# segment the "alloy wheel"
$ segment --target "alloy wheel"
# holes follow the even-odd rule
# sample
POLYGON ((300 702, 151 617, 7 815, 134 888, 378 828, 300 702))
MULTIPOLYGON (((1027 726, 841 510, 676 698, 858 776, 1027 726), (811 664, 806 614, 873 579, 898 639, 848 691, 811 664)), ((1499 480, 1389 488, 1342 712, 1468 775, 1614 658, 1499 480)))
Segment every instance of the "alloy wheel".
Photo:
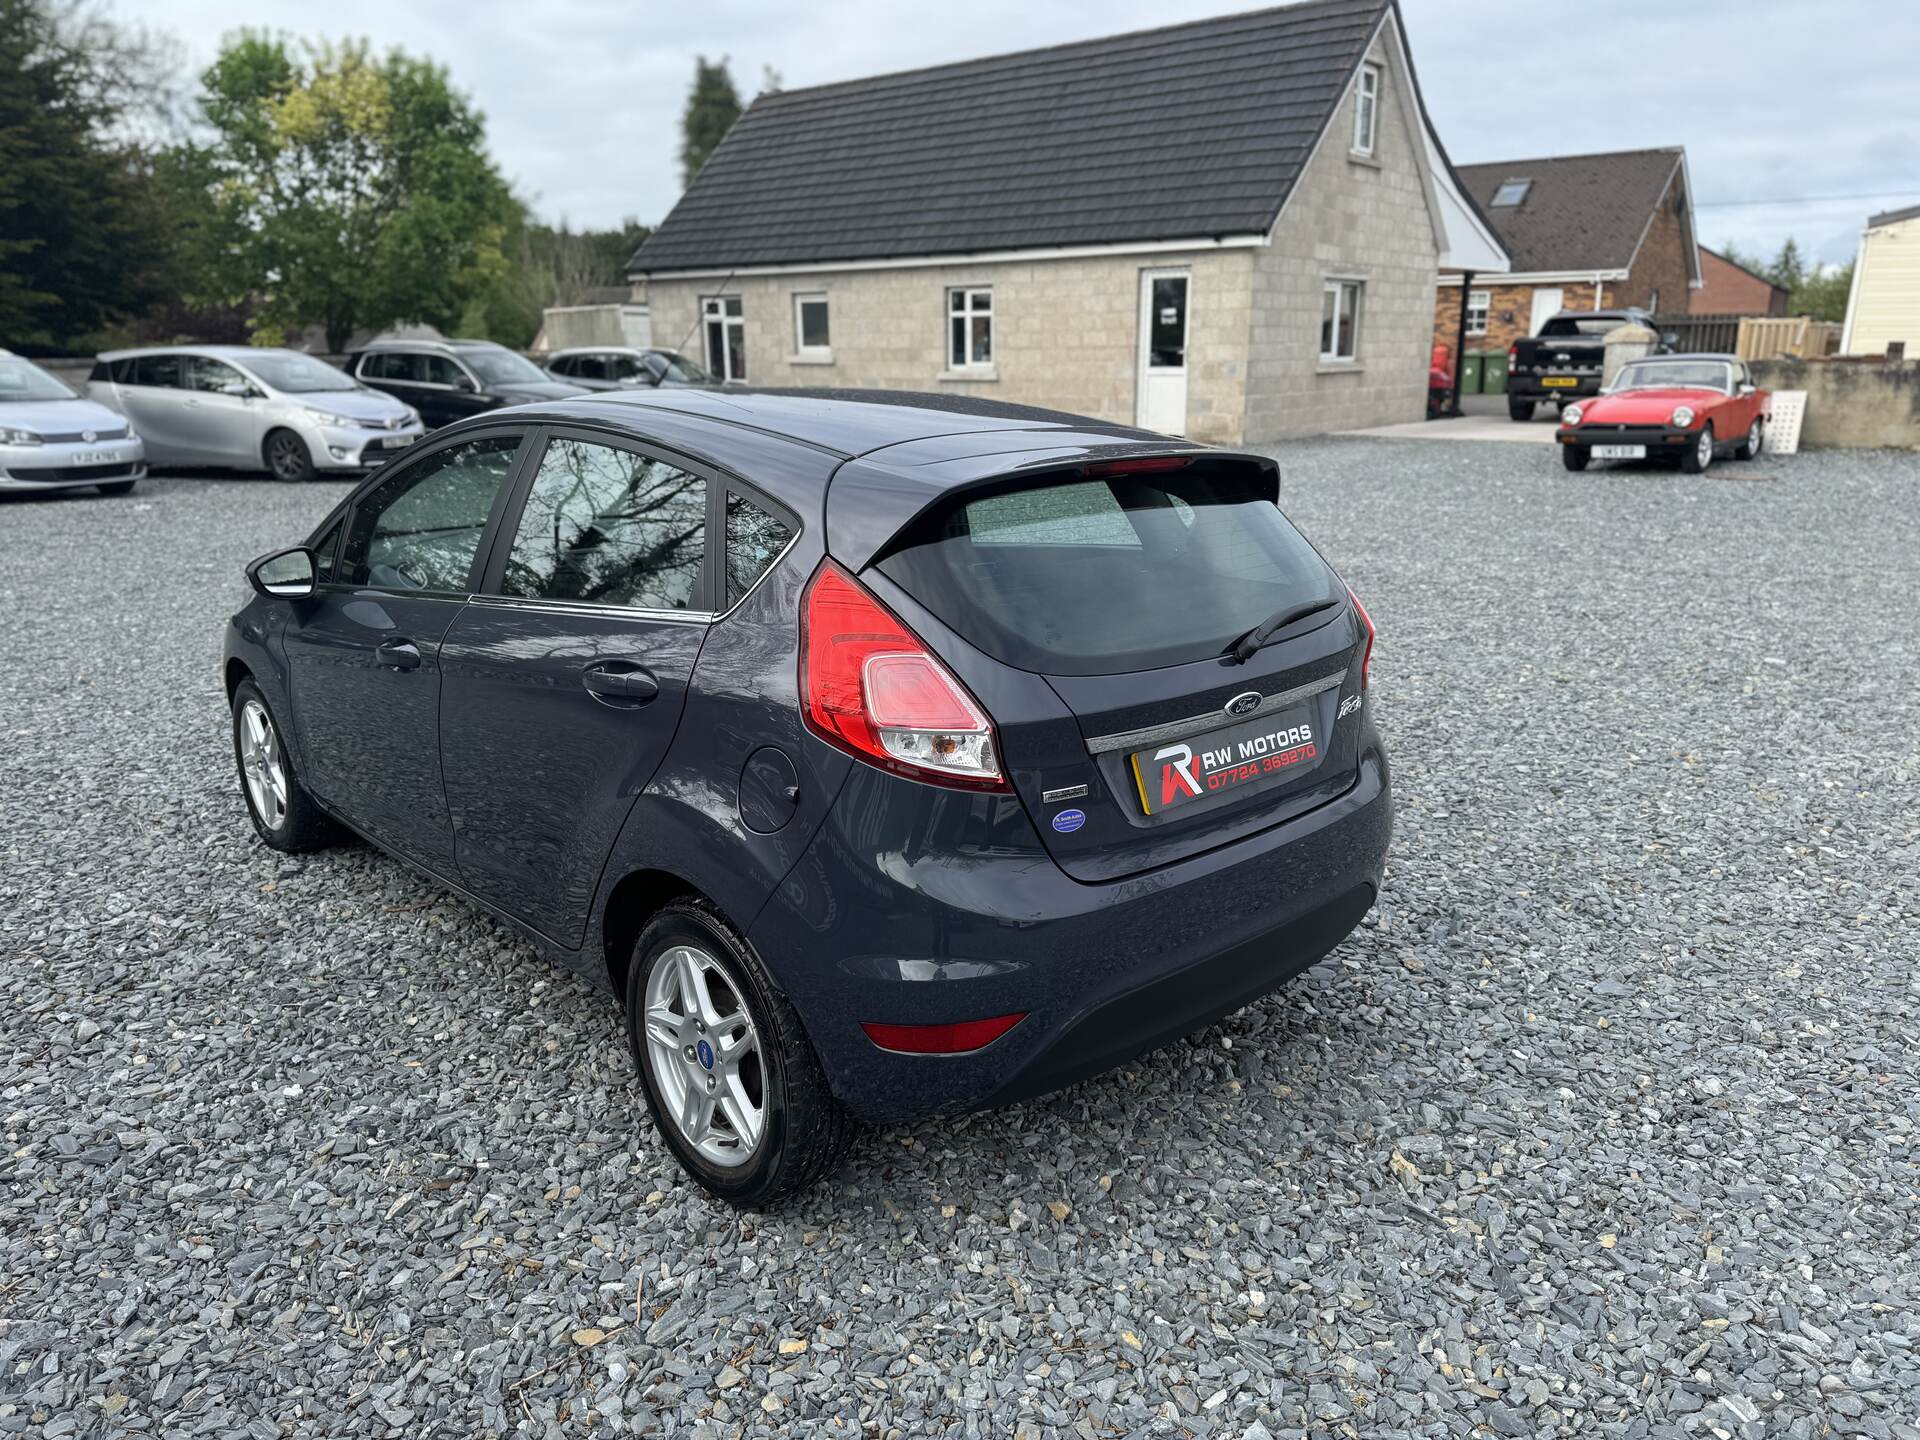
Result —
POLYGON ((648 975, 644 1006, 645 1059, 666 1115, 684 1141, 710 1163, 730 1169, 748 1163, 764 1138, 767 1130, 765 1070, 758 1031, 731 974, 713 955, 691 944, 679 943, 663 952, 648 975))
POLYGON ((1747 436, 1746 451, 1747 458, 1752 458, 1760 453, 1763 442, 1762 427, 1760 421, 1756 419, 1751 425, 1747 436))
POLYGON ((1705 471, 1714 459, 1714 439, 1710 428, 1703 428, 1696 444, 1696 456, 1699 469, 1705 471))
POLYGON ((286 768, 273 722, 263 704, 250 698, 242 708, 240 719, 239 749, 242 774, 249 798, 260 821, 268 830, 278 830, 285 820, 289 798, 286 768))
POLYGON ((300 442, 292 436, 282 434, 272 437, 269 448, 269 459, 272 470, 276 478, 286 481, 299 480, 304 476, 305 458, 300 452, 300 442))

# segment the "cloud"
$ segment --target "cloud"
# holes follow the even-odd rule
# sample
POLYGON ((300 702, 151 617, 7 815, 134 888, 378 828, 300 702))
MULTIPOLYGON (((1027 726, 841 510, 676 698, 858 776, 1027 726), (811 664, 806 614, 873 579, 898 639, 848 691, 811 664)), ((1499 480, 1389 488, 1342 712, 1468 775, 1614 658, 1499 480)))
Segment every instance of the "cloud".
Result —
MULTIPOLYGON (((1605 7, 1546 7, 1534 0, 1401 0, 1422 87, 1444 142, 1458 162, 1679 144, 1688 148, 1703 241, 1771 254, 1790 232, 1822 260, 1848 259, 1867 214, 1920 200, 1920 142, 1913 133, 1912 57, 1920 51, 1920 6, 1869 0, 1756 0, 1675 6, 1670 0, 1615 0, 1605 7), (1820 202, 1798 197, 1868 193, 1896 195, 1820 202)), ((769 65, 793 88, 1143 28, 1247 8, 1211 0, 1111 0, 1097 7, 1060 0, 972 0, 964 6, 849 0, 801 7, 776 0, 712 0, 696 5, 557 0, 536 8, 493 0, 335 0, 322 10, 296 0, 251 0, 248 23, 304 35, 361 36, 436 58, 487 113, 492 148, 519 191, 543 217, 589 227, 661 219, 679 195, 679 118, 697 55, 729 55, 736 82, 749 98, 769 65)), ((132 17, 180 34, 197 69, 212 59, 236 12, 226 0, 175 0, 132 17)))

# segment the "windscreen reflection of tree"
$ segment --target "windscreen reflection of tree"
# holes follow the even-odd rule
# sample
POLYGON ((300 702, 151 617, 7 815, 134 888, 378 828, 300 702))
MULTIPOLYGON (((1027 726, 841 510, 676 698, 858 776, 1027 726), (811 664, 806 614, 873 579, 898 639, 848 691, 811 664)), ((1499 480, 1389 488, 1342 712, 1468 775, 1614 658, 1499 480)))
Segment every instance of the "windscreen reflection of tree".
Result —
POLYGON ((703 480, 664 463, 603 446, 563 439, 550 444, 530 496, 509 561, 506 586, 513 593, 547 598, 670 609, 686 608, 694 592, 704 554, 705 492, 703 480))

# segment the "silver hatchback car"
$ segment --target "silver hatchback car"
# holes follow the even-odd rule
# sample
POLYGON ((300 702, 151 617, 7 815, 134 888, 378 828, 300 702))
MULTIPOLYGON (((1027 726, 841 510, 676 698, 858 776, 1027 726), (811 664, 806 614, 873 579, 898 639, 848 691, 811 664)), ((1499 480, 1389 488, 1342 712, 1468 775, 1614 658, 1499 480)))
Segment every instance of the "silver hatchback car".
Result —
POLYGON ((121 416, 78 394, 61 380, 9 351, 0 350, 0 491, 45 492, 92 486, 105 494, 125 494, 145 472, 143 445, 121 416))
POLYGON ((392 396, 367 388, 343 372, 311 356, 285 349, 226 346, 194 346, 115 351, 100 355, 88 382, 92 397, 129 418, 144 440, 151 464, 270 471, 278 480, 303 481, 321 472, 361 472, 384 463, 420 439, 425 432, 418 412, 392 396))

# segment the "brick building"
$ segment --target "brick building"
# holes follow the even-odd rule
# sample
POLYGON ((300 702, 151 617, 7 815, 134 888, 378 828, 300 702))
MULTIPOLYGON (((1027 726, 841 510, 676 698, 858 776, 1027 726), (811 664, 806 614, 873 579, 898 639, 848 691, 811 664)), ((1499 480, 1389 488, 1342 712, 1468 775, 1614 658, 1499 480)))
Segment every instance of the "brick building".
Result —
MULTIPOLYGON (((1640 307, 1662 314, 1687 314, 1691 294, 1703 281, 1684 150, 1673 148, 1501 162, 1458 167, 1459 179, 1495 229, 1512 260, 1510 272, 1487 283, 1478 277, 1467 284, 1466 349, 1501 351, 1558 311, 1640 307)), ((1455 346, 1461 325, 1461 275, 1442 275, 1433 320, 1433 338, 1455 346)))
POLYGON ((1702 245, 1700 249, 1704 284, 1692 292, 1689 314, 1781 317, 1787 315, 1789 290, 1702 245))
POLYGON ((874 387, 975 395, 1058 408, 1228 444, 1417 418, 1423 413, 1435 276, 1448 266, 1504 270, 1507 257, 1455 176, 1424 109, 1396 5, 1389 0, 1318 1, 907 73, 763 96, 742 117, 628 268, 662 342, 697 336, 693 349, 723 381, 779 386, 874 387))

